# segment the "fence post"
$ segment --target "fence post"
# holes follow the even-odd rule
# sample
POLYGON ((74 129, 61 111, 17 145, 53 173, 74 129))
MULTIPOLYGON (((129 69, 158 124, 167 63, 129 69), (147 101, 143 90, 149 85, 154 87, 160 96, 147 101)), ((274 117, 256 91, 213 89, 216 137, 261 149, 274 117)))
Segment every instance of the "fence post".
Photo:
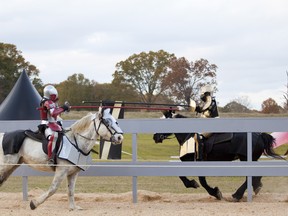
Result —
MULTIPOLYGON (((137 162, 137 135, 138 134, 134 133, 132 135, 132 161, 133 163, 137 162)), ((133 203, 137 203, 138 199, 137 201, 137 176, 135 176, 131 177, 133 178, 133 186, 132 190, 133 196, 133 203)))
MULTIPOLYGON (((247 162, 250 163, 252 162, 252 132, 247 132, 247 162)), ((248 202, 252 202, 252 176, 247 176, 247 187, 248 193, 247 200, 248 202)))
POLYGON ((23 201, 28 201, 28 176, 22 176, 22 187, 23 197, 23 201))

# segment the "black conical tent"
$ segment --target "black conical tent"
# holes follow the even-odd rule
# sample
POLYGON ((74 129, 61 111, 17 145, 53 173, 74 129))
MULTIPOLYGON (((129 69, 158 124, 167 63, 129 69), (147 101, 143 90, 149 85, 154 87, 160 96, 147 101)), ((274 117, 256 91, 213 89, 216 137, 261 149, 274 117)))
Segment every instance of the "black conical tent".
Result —
POLYGON ((0 106, 0 120, 40 120, 40 115, 38 109, 41 99, 40 95, 30 81, 28 76, 25 70, 23 70, 22 74, 21 74, 13 88, 9 94, 5 99, 0 106))

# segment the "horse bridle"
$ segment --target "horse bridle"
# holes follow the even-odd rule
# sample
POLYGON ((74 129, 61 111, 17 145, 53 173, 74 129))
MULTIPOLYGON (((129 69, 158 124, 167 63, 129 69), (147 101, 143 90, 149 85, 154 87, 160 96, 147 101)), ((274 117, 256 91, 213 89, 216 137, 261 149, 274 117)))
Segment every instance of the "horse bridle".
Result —
MULTIPOLYGON (((123 132, 116 131, 118 130, 116 129, 111 125, 113 124, 109 125, 109 122, 105 119, 102 117, 101 116, 101 120, 100 122, 97 130, 96 132, 99 136, 99 133, 98 132, 101 124, 104 124, 108 131, 110 132, 111 136, 114 136, 116 134, 123 134, 123 132)), ((94 125, 96 128, 96 124, 94 120, 94 125)), ((117 122, 114 123, 117 124, 117 122)))
MULTIPOLYGON (((111 135, 114 135, 116 132, 116 130, 114 134, 113 134, 112 133, 108 126, 103 122, 103 118, 101 118, 98 128, 96 126, 96 118, 94 118, 93 121, 94 128, 97 135, 99 135, 99 133, 98 133, 101 123, 103 123, 109 131, 111 134, 111 135)), ((89 155, 91 151, 97 154, 99 154, 98 152, 92 149, 93 150, 91 150, 87 153, 84 152, 79 148, 77 140, 75 134, 74 136, 75 146, 78 150, 79 151, 84 155, 89 155)), ((79 133, 76 134, 83 138, 90 141, 95 141, 95 139, 93 138, 89 138, 79 133)))
MULTIPOLYGON (((98 132, 100 128, 101 124, 104 124, 108 131, 110 132, 111 136, 111 137, 117 133, 118 133, 114 128, 114 134, 110 128, 110 126, 106 123, 105 119, 101 117, 98 127, 96 125, 96 118, 93 119, 93 123, 96 134, 99 136, 99 132, 98 132)), ((83 138, 91 141, 95 140, 96 139, 85 137, 87 136, 82 135, 78 133, 76 134, 80 136, 83 138)))

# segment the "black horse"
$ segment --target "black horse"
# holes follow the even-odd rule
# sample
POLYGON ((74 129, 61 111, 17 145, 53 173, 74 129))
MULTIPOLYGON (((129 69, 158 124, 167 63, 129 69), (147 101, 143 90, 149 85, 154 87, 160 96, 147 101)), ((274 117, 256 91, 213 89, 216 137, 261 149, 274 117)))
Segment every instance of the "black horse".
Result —
MULTIPOLYGON (((209 138, 204 140, 202 150, 200 147, 198 153, 202 154, 201 155, 201 160, 206 161, 231 161, 239 159, 241 161, 247 161, 247 133, 215 133, 209 138)), ((274 138, 270 135, 266 133, 252 133, 252 160, 257 161, 263 153, 268 156, 279 159, 282 157, 274 152, 272 145, 274 142, 274 138)), ((215 197, 220 200, 223 198, 221 192, 218 187, 212 188, 208 185, 205 177, 200 175, 199 179, 200 183, 206 190, 210 195, 215 197)), ((247 177, 246 180, 237 190, 232 196, 235 201, 239 201, 243 196, 247 188, 247 177)), ((180 146, 187 141, 187 138, 194 137, 195 133, 174 133, 180 146)), ((252 185, 254 193, 258 194, 262 187, 261 177, 252 177, 252 185)), ((169 133, 156 133, 153 137, 155 143, 162 143, 163 140, 168 138, 173 134, 169 133)), ((179 177, 186 187, 192 187, 196 188, 200 185, 194 180, 189 180, 187 177, 181 176, 179 177)), ((187 118, 184 116, 179 114, 175 114, 171 110, 163 112, 165 118, 187 118)), ((196 155, 190 154, 185 155, 187 156, 180 157, 180 161, 192 161, 197 160, 196 155)))

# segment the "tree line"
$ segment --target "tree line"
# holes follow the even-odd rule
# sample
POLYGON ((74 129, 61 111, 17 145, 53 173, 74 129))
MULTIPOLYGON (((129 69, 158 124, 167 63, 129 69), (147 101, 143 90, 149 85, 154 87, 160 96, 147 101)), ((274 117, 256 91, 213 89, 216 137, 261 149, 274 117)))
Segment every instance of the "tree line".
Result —
MULTIPOLYGON (((135 102, 160 103, 179 103, 188 105, 191 99, 198 101, 200 88, 207 84, 211 84, 217 92, 217 65, 211 63, 207 60, 202 58, 191 62, 184 57, 178 57, 163 50, 155 51, 150 51, 132 55, 125 60, 121 61, 116 64, 112 82, 100 84, 96 81, 85 78, 84 74, 74 74, 70 76, 66 80, 59 83, 52 83, 57 89, 59 93, 59 103, 63 103, 67 100, 72 105, 81 105, 83 100, 90 101, 111 100, 135 102)), ((11 44, 0 43, 0 105, 13 87, 23 70, 25 70, 31 81, 41 96, 45 85, 39 77, 40 72, 38 68, 27 61, 25 59, 15 45, 11 44)), ((270 107, 276 105, 270 101, 265 101, 263 110, 271 111, 270 107)), ((227 104, 225 110, 233 110, 231 105, 227 104)), ((240 101, 231 101, 241 105, 240 101)))

